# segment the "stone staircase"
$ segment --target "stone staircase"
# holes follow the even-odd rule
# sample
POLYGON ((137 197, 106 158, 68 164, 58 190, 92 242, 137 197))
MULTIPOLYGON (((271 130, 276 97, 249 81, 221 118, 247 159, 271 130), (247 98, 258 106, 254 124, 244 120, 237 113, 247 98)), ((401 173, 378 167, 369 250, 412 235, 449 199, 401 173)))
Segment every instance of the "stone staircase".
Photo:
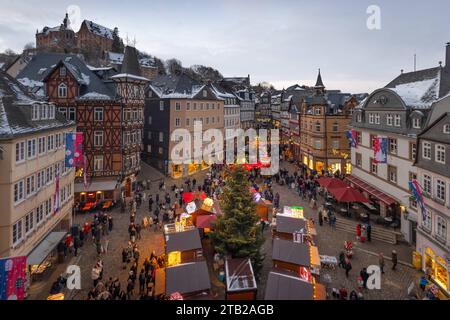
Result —
MULTIPOLYGON (((402 235, 401 233, 396 231, 372 225, 372 229, 371 236, 372 240, 375 240, 395 245, 400 241, 401 241, 402 235)), ((336 217, 336 229, 350 233, 356 236, 356 227, 358 223, 354 221, 340 217, 336 217)))

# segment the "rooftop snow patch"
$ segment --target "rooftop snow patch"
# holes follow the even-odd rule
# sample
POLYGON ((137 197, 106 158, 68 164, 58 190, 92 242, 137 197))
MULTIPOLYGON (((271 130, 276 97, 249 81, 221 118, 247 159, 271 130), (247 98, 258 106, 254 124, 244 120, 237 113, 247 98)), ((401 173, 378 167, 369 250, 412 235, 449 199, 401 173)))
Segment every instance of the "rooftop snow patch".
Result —
POLYGON ((440 82, 439 76, 438 78, 408 83, 398 85, 393 88, 388 88, 398 94, 403 100, 406 105, 417 108, 429 108, 433 102, 437 100, 439 96, 439 86, 440 82))
POLYGON ((80 97, 79 100, 112 100, 110 99, 112 98, 107 95, 102 94, 95 92, 90 92, 80 97))
POLYGON ((128 78, 132 80, 145 81, 149 82, 150 80, 144 77, 137 76, 132 74, 122 73, 124 74, 118 74, 111 77, 111 79, 117 79, 124 78, 128 78))

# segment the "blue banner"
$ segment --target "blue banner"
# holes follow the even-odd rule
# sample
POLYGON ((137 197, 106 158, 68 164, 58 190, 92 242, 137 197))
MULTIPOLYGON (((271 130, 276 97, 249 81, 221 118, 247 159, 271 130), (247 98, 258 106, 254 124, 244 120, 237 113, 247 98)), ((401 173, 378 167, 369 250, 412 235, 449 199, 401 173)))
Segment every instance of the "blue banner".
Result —
POLYGON ((65 166, 66 168, 70 168, 74 167, 74 139, 75 135, 71 133, 67 133, 66 136, 66 141, 65 160, 65 166))

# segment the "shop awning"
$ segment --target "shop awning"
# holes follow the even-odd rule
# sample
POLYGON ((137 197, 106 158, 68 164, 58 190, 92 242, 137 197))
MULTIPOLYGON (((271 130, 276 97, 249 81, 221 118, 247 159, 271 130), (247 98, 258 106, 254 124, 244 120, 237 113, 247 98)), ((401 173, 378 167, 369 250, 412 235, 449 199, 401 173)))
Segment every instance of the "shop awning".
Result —
POLYGON ((38 265, 42 263, 56 246, 57 246, 62 239, 66 236, 67 232, 63 231, 64 232, 51 232, 40 242, 38 246, 34 248, 32 252, 28 255, 27 260, 27 265, 38 265))
POLYGON ((388 206, 389 206, 397 202, 396 200, 389 196, 385 193, 371 186, 367 183, 358 178, 355 177, 351 175, 350 175, 346 177, 348 181, 377 199, 382 202, 388 206))
POLYGON ((100 181, 92 182, 86 189, 83 183, 76 183, 74 188, 76 193, 81 192, 88 192, 107 191, 111 191, 116 189, 117 184, 118 184, 116 180, 109 180, 105 181, 100 181))

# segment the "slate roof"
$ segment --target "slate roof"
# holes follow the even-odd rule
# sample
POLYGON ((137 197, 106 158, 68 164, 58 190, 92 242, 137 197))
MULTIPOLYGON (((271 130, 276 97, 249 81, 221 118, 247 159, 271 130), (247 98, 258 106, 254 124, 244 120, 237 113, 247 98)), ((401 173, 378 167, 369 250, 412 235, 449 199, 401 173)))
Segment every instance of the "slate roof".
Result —
POLYGON ((194 293, 202 291, 206 291, 211 289, 211 285, 208 268, 206 261, 188 263, 166 268, 166 296, 179 291, 180 294, 185 294, 194 293))
POLYGON ((169 233, 165 235, 165 239, 166 253, 177 251, 181 251, 180 252, 198 249, 201 249, 202 247, 199 231, 196 227, 193 229, 182 232, 177 232, 169 233))
POLYGON ((391 90, 400 96, 406 105, 407 107, 422 108, 429 108, 433 102, 446 95, 450 92, 442 84, 444 82, 449 80, 449 75, 443 72, 442 67, 436 67, 407 73, 403 73, 384 87, 391 90))
POLYGON ((309 244, 301 243, 297 243, 292 241, 281 239, 274 239, 273 244, 272 259, 297 265, 308 267, 311 265, 310 258, 310 251, 309 244))
POLYGON ((44 104, 46 103, 31 94, 27 93, 24 87, 14 79, 5 73, 0 71, 0 140, 7 140, 24 135, 32 134, 49 130, 74 126, 74 123, 65 119, 65 117, 57 112, 55 112, 55 119, 47 120, 42 120, 32 121, 32 105, 37 104, 44 104))
POLYGON ((141 71, 138 59, 138 54, 136 48, 130 46, 126 46, 124 57, 121 69, 121 73, 128 74, 136 75, 137 76, 141 76, 141 71))
POLYGON ((183 73, 178 75, 174 74, 164 75, 158 75, 150 84, 150 88, 161 98, 192 98, 199 93, 201 89, 205 87, 204 85, 183 73))
POLYGON ((84 20, 83 23, 84 24, 85 24, 89 32, 90 32, 96 35, 101 36, 108 39, 113 40, 113 30, 110 29, 88 20, 84 20))
POLYGON ((293 233, 307 227, 306 222, 306 220, 297 218, 284 216, 280 215, 277 215, 276 220, 276 230, 277 232, 286 233, 293 233))
MULTIPOLYGON (((86 95, 95 96, 112 99, 115 99, 115 89, 108 80, 101 78, 103 77, 89 68, 86 63, 77 56, 72 54, 50 53, 37 53, 31 60, 25 68, 17 76, 18 81, 24 85, 38 92, 43 96, 43 91, 44 81, 59 63, 63 63, 67 69, 77 80, 80 85, 80 98, 86 95)), ((110 76, 117 72, 114 70, 108 70, 110 76)))
POLYGON ((313 284, 303 280, 294 274, 294 273, 278 269, 272 269, 268 276, 265 294, 265 300, 314 300, 314 288, 313 284))
POLYGON ((229 90, 229 89, 222 86, 218 83, 213 83, 211 86, 215 94, 220 98, 226 99, 227 98, 237 98, 232 91, 233 90, 229 90))

